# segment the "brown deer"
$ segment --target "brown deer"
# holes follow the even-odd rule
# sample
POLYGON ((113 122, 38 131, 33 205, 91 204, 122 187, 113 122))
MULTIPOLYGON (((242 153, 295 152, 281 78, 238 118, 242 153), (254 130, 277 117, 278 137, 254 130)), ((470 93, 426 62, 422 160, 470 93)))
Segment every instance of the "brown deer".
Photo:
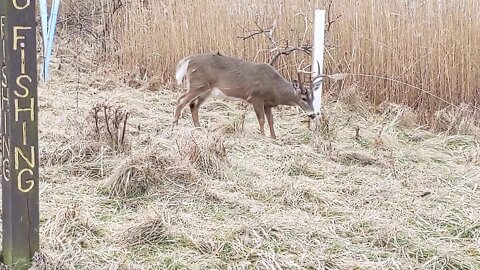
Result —
MULTIPOLYGON (((281 105, 299 106, 312 120, 319 116, 314 111, 312 104, 313 98, 312 88, 304 88, 299 72, 297 80, 290 82, 285 79, 270 65, 261 63, 255 63, 222 55, 218 54, 196 54, 184 58, 177 64, 176 75, 176 82, 180 85, 186 75, 188 91, 179 98, 176 107, 173 125, 177 125, 181 112, 185 106, 189 104, 194 125, 200 127, 198 115, 200 106, 210 97, 220 97, 225 99, 242 100, 253 105, 260 128, 260 133, 264 136, 265 115, 269 124, 271 137, 276 138, 274 129, 272 108, 281 105)), ((312 83, 318 78, 317 76, 312 83)))

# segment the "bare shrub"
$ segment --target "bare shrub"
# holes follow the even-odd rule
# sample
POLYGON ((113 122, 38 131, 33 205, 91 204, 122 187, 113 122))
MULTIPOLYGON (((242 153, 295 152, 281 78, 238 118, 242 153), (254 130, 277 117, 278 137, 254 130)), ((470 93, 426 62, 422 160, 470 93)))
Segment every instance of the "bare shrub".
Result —
POLYGON ((91 112, 90 118, 92 129, 92 135, 95 140, 106 142, 110 147, 116 151, 122 152, 128 150, 129 145, 126 139, 127 123, 129 115, 127 110, 120 106, 115 106, 102 102, 94 105, 91 112))
POLYGON ((105 8, 104 1, 88 0, 76 1, 72 0, 62 2, 62 9, 58 16, 60 17, 59 24, 60 32, 61 32, 68 37, 88 37, 95 40, 103 38, 105 36, 104 27, 106 22, 101 19, 107 14, 105 8))

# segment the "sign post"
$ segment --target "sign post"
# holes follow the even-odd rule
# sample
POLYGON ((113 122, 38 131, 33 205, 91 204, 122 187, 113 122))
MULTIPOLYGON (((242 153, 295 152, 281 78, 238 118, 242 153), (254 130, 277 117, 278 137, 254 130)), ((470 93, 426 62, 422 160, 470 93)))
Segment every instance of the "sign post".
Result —
POLYGON ((2 248, 4 264, 11 266, 15 269, 28 269, 32 258, 39 248, 39 208, 38 131, 37 68, 36 43, 35 0, 0 0, 1 32, 2 75, 1 80, 1 101, 2 167, 2 215, 3 237, 2 248))

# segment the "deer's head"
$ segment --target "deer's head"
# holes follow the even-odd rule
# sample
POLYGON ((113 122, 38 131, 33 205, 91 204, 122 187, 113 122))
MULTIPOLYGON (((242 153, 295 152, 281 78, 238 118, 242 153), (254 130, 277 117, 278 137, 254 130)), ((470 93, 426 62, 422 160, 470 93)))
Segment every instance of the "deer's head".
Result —
POLYGON ((301 78, 300 72, 297 72, 298 80, 294 80, 292 83, 296 93, 298 99, 297 103, 305 112, 310 119, 315 119, 319 114, 315 112, 313 105, 314 96, 313 95, 313 91, 315 83, 321 76, 316 77, 306 86, 303 82, 301 78))

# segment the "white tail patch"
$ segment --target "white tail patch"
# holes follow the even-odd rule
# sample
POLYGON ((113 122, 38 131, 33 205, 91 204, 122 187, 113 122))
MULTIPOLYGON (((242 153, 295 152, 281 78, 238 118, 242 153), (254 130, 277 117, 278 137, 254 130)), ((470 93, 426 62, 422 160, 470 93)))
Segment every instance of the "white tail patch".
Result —
POLYGON ((182 83, 183 79, 187 73, 188 67, 190 60, 191 59, 185 58, 181 60, 180 61, 177 66, 176 75, 176 80, 179 85, 182 83))

